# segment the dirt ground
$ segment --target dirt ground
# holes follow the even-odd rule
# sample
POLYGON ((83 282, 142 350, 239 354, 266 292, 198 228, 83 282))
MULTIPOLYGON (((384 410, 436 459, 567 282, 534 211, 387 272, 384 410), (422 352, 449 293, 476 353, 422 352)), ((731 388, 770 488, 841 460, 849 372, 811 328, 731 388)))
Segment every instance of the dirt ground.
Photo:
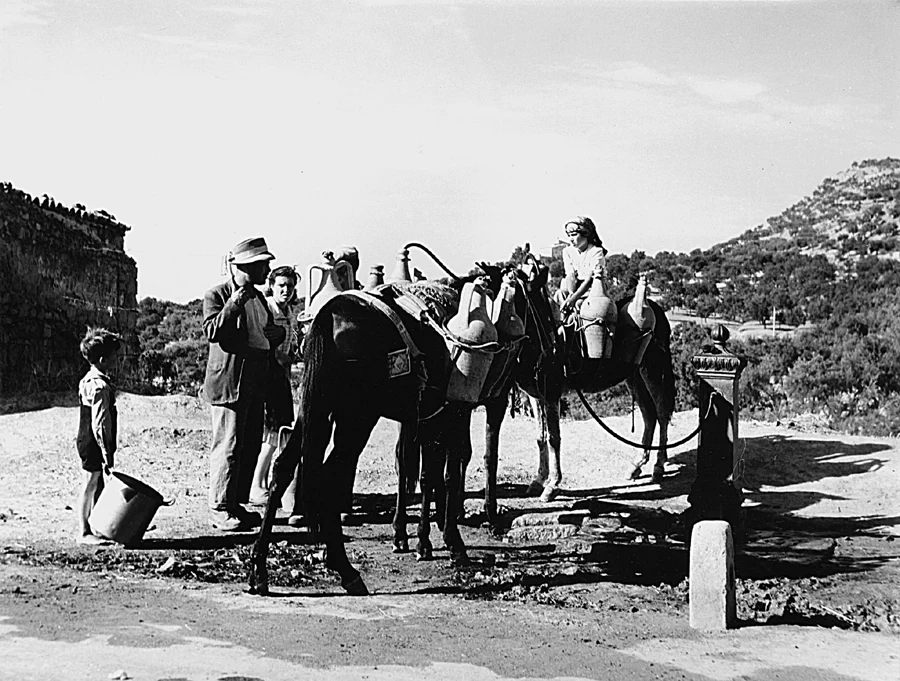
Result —
MULTIPOLYGON (((506 421, 501 437, 499 476, 504 527, 495 533, 479 522, 483 471, 480 452, 484 415, 477 411, 473 420, 474 457, 469 469, 466 507, 471 519, 463 529, 473 564, 454 570, 435 530, 436 560, 424 563, 390 551, 394 481, 392 454, 397 426, 382 421, 364 453, 356 485, 354 513, 346 530, 349 552, 377 600, 404 599, 402 608, 429 608, 470 626, 489 609, 502 608, 509 628, 533 621, 548 641, 565 637, 558 623, 614 622, 618 645, 630 640, 631 660, 664 661, 707 678, 737 678, 698 668, 696 655, 710 655, 702 645, 678 666, 688 646, 663 644, 660 632, 683 631, 687 615, 687 553, 679 517, 694 477, 695 439, 671 452, 663 484, 652 484, 648 475, 634 482, 626 479, 637 453, 615 442, 590 421, 563 423, 563 493, 548 505, 525 494, 537 464, 533 421, 521 416, 506 421), (656 631, 657 645, 641 647, 648 631, 656 631)), ((63 400, 50 407, 0 414, 0 620, 12 607, 38 604, 34 594, 50 594, 49 607, 28 609, 29 632, 52 628, 78 610, 67 610, 76 593, 91 594, 92 609, 151 590, 157 599, 174 591, 253 611, 274 600, 243 595, 246 560, 254 534, 224 535, 208 527, 205 501, 209 426, 206 405, 188 396, 146 397, 124 394, 119 399, 121 429, 117 468, 150 484, 175 503, 159 510, 140 547, 88 549, 73 544, 75 498, 79 474, 74 442, 78 410, 63 400)), ((826 433, 813 418, 781 425, 741 420, 737 455, 749 540, 737 550, 738 614, 745 628, 752 624, 753 646, 780 650, 764 637, 791 630, 798 641, 820 629, 856 648, 874 647, 863 673, 838 654, 827 678, 898 678, 897 635, 900 631, 900 440, 826 433)), ((275 592, 304 598, 340 593, 338 581, 322 567, 320 549, 282 519, 276 527, 271 565, 275 592)), ((537 677, 582 675, 591 661, 583 646, 568 655, 568 668, 558 659, 529 667, 537 677)), ((696 413, 677 414, 669 438, 675 441, 695 429, 696 413)), ((489 665, 496 673, 523 676, 513 656, 507 665, 493 656, 489 665)), ((633 438, 629 416, 607 421, 617 431, 633 438)), ((821 667, 824 649, 838 644, 817 642, 807 651, 821 667)), ((355 600, 354 612, 365 619, 367 607, 355 600)), ((488 617, 482 629, 498 626, 488 617)), ((796 662, 796 650, 784 658, 796 662)))

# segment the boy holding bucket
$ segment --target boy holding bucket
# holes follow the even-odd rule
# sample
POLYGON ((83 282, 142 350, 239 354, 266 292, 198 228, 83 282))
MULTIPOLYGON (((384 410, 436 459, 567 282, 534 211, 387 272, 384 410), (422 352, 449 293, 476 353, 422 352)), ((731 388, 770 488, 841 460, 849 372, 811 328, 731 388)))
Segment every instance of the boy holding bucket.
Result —
POLYGON ((108 374, 115 365, 120 342, 119 335, 102 328, 90 328, 80 344, 80 351, 91 367, 79 383, 80 418, 76 444, 84 473, 77 509, 79 516, 79 532, 75 540, 81 544, 94 545, 109 544, 108 540, 93 534, 88 521, 91 512, 104 486, 103 473, 109 474, 114 465, 114 454, 116 450, 117 416, 115 401, 115 387, 108 374))

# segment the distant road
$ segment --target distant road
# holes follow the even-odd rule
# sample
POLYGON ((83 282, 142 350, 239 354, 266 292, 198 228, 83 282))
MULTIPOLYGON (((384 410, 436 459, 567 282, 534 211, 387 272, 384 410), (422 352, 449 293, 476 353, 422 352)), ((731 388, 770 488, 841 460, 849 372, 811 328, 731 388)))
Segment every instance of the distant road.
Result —
POLYGON ((766 324, 756 321, 740 322, 714 316, 706 317, 701 317, 683 309, 675 309, 666 312, 666 316, 673 329, 682 323, 695 323, 708 327, 712 327, 722 324, 729 330, 732 338, 752 338, 793 336, 802 331, 811 330, 816 325, 810 324, 805 324, 800 327, 778 323, 773 326, 771 323, 766 324))

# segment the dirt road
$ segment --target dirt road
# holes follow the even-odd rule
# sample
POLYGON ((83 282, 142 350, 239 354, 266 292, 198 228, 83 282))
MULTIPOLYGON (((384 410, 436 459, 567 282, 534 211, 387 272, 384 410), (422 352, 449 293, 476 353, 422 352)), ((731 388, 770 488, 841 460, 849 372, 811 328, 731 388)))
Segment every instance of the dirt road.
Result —
MULTIPOLYGON (((203 405, 184 397, 150 398, 122 395, 120 467, 175 499, 175 505, 160 510, 140 549, 79 549, 71 542, 77 469, 71 443, 77 416, 70 406, 0 415, 0 660, 0 679, 102 679, 119 670, 139 679, 453 678, 892 679, 900 678, 898 600, 900 535, 900 442, 817 432, 808 425, 776 426, 742 421, 740 455, 751 539, 738 556, 740 629, 721 634, 700 634, 686 626, 686 555, 676 522, 693 478, 693 442, 674 452, 664 484, 624 481, 634 457, 589 423, 564 423, 563 495, 549 505, 525 496, 524 489, 536 464, 531 423, 521 417, 507 422, 502 436, 500 474, 506 532, 498 537, 476 523, 462 529, 473 559, 470 568, 452 569, 443 550, 428 564, 389 551, 394 425, 382 423, 363 457, 348 548, 374 595, 363 599, 345 597, 302 532, 279 524, 273 554, 276 598, 264 599, 243 594, 244 565, 252 535, 224 536, 207 528, 204 498, 208 422, 203 405)), ((467 510, 476 514, 483 473, 477 456, 469 470, 467 510)), ((675 423, 672 438, 691 432, 696 415, 682 414, 675 423)), ((609 420, 621 432, 629 432, 630 419, 609 420)), ((477 444, 482 417, 476 414, 473 430, 477 444)))

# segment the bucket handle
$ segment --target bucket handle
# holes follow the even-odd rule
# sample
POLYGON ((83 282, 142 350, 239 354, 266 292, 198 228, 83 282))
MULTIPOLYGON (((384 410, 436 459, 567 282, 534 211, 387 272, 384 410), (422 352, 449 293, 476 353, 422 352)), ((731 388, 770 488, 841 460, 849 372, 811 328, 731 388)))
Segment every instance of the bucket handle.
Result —
MULTIPOLYGON (((125 502, 130 502, 133 498, 139 494, 139 491, 125 485, 120 491, 125 502)), ((159 503, 160 506, 172 506, 175 502, 175 498, 173 497, 168 499, 163 498, 159 503)))

